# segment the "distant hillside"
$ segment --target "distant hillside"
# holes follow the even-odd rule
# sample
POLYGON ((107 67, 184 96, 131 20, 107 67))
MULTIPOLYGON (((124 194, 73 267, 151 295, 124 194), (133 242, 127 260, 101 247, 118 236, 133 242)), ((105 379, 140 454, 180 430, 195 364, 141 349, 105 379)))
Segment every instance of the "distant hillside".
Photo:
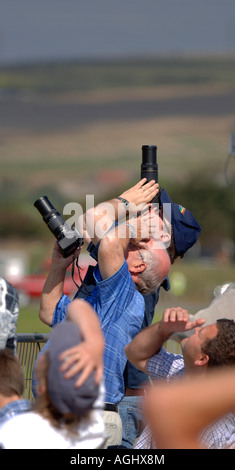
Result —
POLYGON ((204 57, 202 58, 157 58, 154 60, 142 60, 86 61, 54 63, 43 63, 20 66, 0 67, 0 90, 10 92, 25 91, 51 93, 55 93, 69 91, 85 91, 122 88, 131 87, 148 87, 173 84, 224 84, 233 85, 235 82, 235 58, 212 58, 204 57))

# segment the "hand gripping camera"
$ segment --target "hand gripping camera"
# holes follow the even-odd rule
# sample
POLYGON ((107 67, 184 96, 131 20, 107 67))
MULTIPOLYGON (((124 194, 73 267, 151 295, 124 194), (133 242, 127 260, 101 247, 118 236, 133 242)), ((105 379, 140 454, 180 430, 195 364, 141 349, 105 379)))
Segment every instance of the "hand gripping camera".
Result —
POLYGON ((64 258, 68 257, 76 251, 83 243, 83 239, 79 233, 76 229, 71 229, 59 212, 56 210, 49 200, 47 196, 43 196, 35 201, 34 205, 42 216, 43 220, 53 234, 57 240, 60 250, 64 258))

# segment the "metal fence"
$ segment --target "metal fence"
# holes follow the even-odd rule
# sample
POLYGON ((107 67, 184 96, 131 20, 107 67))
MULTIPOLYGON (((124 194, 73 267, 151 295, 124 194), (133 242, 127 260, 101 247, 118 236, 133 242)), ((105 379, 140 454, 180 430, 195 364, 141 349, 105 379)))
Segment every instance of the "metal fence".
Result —
POLYGON ((32 379, 33 367, 38 354, 42 348, 49 338, 49 334, 39 334, 35 333, 35 334, 30 333, 28 334, 17 334, 17 352, 25 378, 25 385, 24 398, 29 399, 27 400, 33 401, 32 384, 32 379))

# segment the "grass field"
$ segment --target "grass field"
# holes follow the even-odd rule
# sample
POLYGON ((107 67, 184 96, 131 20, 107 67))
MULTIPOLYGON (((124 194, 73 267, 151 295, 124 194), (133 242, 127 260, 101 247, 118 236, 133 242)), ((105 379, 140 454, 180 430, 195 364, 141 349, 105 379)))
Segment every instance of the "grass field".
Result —
POLYGON ((39 303, 37 302, 32 302, 26 307, 21 309, 20 312, 18 319, 17 328, 17 333, 46 333, 50 332, 50 328, 48 327, 40 321, 38 317, 39 307, 39 303))

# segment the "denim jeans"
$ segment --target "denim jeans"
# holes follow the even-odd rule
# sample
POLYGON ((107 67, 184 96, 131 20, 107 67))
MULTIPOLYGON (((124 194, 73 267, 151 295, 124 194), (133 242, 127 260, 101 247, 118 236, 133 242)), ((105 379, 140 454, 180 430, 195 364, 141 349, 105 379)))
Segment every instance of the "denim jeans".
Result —
POLYGON ((122 426, 123 430, 122 437, 122 445, 126 448, 132 448, 137 438, 141 433, 144 427, 144 422, 140 406, 143 397, 139 396, 124 396, 118 405, 119 411, 122 421, 122 426))

